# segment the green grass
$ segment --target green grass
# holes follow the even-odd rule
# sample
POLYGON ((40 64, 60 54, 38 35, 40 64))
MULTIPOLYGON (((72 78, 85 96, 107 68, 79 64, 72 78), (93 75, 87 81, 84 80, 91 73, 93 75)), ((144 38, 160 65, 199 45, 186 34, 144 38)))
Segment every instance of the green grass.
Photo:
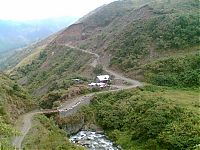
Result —
POLYGON ((68 138, 66 137, 67 135, 64 130, 59 129, 59 127, 55 125, 54 121, 52 119, 48 119, 48 118, 42 115, 38 115, 34 117, 33 124, 34 122, 33 126, 23 142, 23 149, 28 149, 26 150, 32 149, 51 150, 81 150, 85 149, 81 147, 78 147, 69 142, 68 138))
POLYGON ((199 53, 193 54, 173 57, 169 57, 162 59, 157 60, 147 64, 143 67, 142 66, 143 73, 146 81, 157 85, 183 87, 199 87, 200 85, 200 79, 199 81, 200 75, 199 77, 200 72, 199 68, 200 62, 200 57, 199 53))
POLYGON ((200 106, 199 103, 199 91, 192 91, 188 90, 190 91, 184 90, 169 90, 167 91, 159 94, 164 95, 162 96, 173 100, 174 100, 178 103, 184 105, 186 105, 184 106, 192 109, 196 108, 197 110, 200 108, 197 108, 200 106), (197 105, 198 107, 196 107, 197 105))
POLYGON ((34 94, 38 96, 41 96, 51 91, 61 89, 60 86, 62 86, 66 89, 69 88, 72 83, 71 79, 76 78, 80 78, 85 80, 85 77, 81 75, 87 67, 87 63, 91 60, 91 56, 80 51, 75 49, 71 49, 67 47, 63 46, 49 46, 41 52, 39 56, 30 63, 26 65, 21 66, 16 70, 12 72, 12 77, 22 81, 25 79, 27 79, 25 83, 23 82, 22 84, 27 87, 30 93, 34 94))
POLYGON ((148 17, 144 19, 143 18, 136 20, 129 24, 120 32, 115 35, 109 43, 110 43, 107 49, 112 54, 111 65, 114 68, 120 69, 128 72, 132 69, 136 69, 146 62, 150 58, 153 60, 158 57, 160 58, 164 52, 174 51, 174 54, 183 49, 191 49, 193 46, 193 49, 200 44, 198 37, 199 37, 198 4, 199 2, 194 0, 184 1, 177 1, 173 0, 169 1, 162 0, 162 1, 156 3, 151 3, 146 7, 146 11, 151 8, 150 13, 154 13, 148 17))
POLYGON ((0 136, 0 149, 6 150, 8 149, 12 149, 11 143, 10 142, 10 138, 16 134, 20 134, 13 128, 13 126, 15 122, 21 114, 25 113, 25 112, 29 111, 35 107, 35 103, 34 102, 28 93, 20 86, 15 82, 10 79, 9 78, 9 77, 1 73, 0 74, 0 136))
POLYGON ((155 149, 165 150, 163 149, 194 149, 199 143, 200 132, 199 131, 200 122, 199 113, 199 89, 178 89, 166 87, 160 87, 152 85, 147 85, 147 86, 137 89, 122 91, 115 93, 98 94, 92 101, 92 104, 83 108, 77 115, 80 118, 84 117, 85 124, 99 124, 113 141, 122 146, 124 150, 148 149, 152 150, 155 149))
POLYGON ((12 81, 9 77, 5 75, 0 73, 0 104, 1 112, 0 114, 6 121, 7 122, 13 123, 19 115, 30 110, 35 106, 34 102, 31 97, 26 90, 25 90, 14 81, 12 81))
POLYGON ((85 85, 87 85, 88 81, 94 73, 93 68, 89 64, 93 56, 86 53, 81 52, 80 50, 72 49, 68 47, 64 46, 49 45, 41 51, 36 51, 37 53, 33 55, 35 59, 31 55, 25 59, 12 71, 10 76, 15 79, 28 90, 30 94, 38 99, 39 103, 42 108, 51 108, 59 104, 59 100, 63 97, 68 97, 68 95, 75 96, 89 91, 85 85), (77 83, 72 80, 77 78, 80 79, 82 83, 77 83))
POLYGON ((160 96, 166 98, 166 99, 170 99, 174 102, 184 107, 191 109, 195 109, 197 112, 200 106, 199 99, 200 101, 200 90, 198 88, 194 89, 186 88, 177 88, 163 87, 159 87, 151 85, 145 87, 145 91, 143 92, 146 96, 153 97, 156 95, 156 96, 160 96), (153 90, 153 88, 160 89, 158 90, 153 90), (150 92, 151 91, 153 92, 150 92))

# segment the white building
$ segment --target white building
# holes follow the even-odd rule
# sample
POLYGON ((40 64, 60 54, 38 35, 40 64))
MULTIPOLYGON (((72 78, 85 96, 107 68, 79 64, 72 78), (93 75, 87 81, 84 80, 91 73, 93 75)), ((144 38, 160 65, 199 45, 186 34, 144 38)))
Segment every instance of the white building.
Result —
POLYGON ((110 81, 110 76, 108 75, 100 75, 98 76, 97 77, 97 82, 100 83, 108 83, 109 79, 110 81))
POLYGON ((109 86, 108 83, 110 80, 110 76, 108 75, 100 75, 96 77, 96 83, 93 82, 87 85, 90 87, 93 88, 104 88, 109 86))
POLYGON ((106 83, 92 83, 88 84, 88 85, 93 88, 99 88, 97 87, 103 88, 107 86, 106 83))

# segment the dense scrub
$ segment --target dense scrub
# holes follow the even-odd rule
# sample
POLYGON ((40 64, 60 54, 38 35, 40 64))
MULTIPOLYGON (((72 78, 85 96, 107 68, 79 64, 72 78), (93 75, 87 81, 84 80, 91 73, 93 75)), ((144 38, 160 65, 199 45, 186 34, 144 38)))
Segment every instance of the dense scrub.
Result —
POLYGON ((48 109, 55 108, 61 105, 60 104, 60 103, 67 100, 77 96, 80 95, 86 94, 90 92, 93 92, 91 88, 90 90, 87 86, 80 84, 76 84, 78 85, 73 84, 74 86, 69 88, 57 87, 58 90, 54 90, 49 92, 43 96, 41 98, 39 102, 40 107, 44 109, 48 109))
POLYGON ((4 119, 3 119, 1 115, 0 116, 0 136, 1 134, 0 141, 0 149, 3 150, 12 149, 10 150, 15 149, 11 146, 10 142, 10 138, 14 136, 15 135, 19 134, 10 124, 6 123, 4 119))
POLYGON ((152 19, 148 25, 149 30, 152 31, 151 35, 154 40, 155 38, 156 47, 158 50, 175 49, 187 48, 187 47, 199 44, 199 39, 200 31, 198 18, 198 14, 196 13, 192 13, 188 14, 184 14, 168 16, 164 16, 160 18, 158 18, 152 19))
POLYGON ((12 149, 11 145, 10 144, 10 139, 13 135, 18 134, 19 134, 12 126, 14 122, 18 118, 20 114, 24 113, 27 111, 31 110, 35 105, 31 98, 24 89, 15 82, 11 80, 5 75, 0 73, 0 136, 0 149, 12 149))
POLYGON ((159 56, 161 52, 166 52, 172 50, 175 52, 181 49, 186 49, 200 44, 199 38, 200 34, 199 22, 198 15, 198 1, 182 1, 184 2, 178 1, 177 3, 173 2, 165 3, 163 0, 163 3, 152 6, 150 5, 152 10, 151 10, 154 14, 146 19, 140 19, 133 22, 129 25, 127 25, 125 29, 115 37, 108 48, 114 55, 111 61, 111 66, 119 68, 126 71, 132 68, 139 67, 142 60, 153 57, 151 53, 155 53, 159 56))
POLYGON ((85 83, 88 82, 88 78, 91 76, 90 73, 94 75, 93 70, 88 64, 90 62, 91 56, 78 50, 70 48, 66 46, 51 44, 44 49, 40 51, 37 57, 25 65, 20 65, 12 71, 10 76, 18 81, 22 85, 27 88, 29 92, 33 96, 37 98, 39 104, 43 109, 48 108, 48 109, 57 107, 60 105, 60 101, 63 100, 63 101, 75 96, 89 92, 90 92, 85 83), (84 75, 84 70, 85 72, 86 75, 84 75), (79 79, 78 81, 74 79, 79 79))
POLYGON ((13 122, 18 116, 18 115, 30 110, 34 105, 35 105, 30 96, 24 89, 15 82, 9 79, 6 75, 0 74, 0 115, 7 121, 5 122, 9 122, 13 123, 13 122))
POLYGON ((79 147, 77 147, 69 142, 69 141, 66 137, 66 133, 57 126, 55 125, 54 121, 44 116, 40 115, 39 115, 34 118, 34 125, 25 139, 23 143, 23 148, 26 149, 37 149, 48 150, 52 149, 57 150, 83 150, 83 148, 79 147))
POLYGON ((200 85, 200 54, 198 53, 196 54, 183 56, 181 57, 171 57, 159 60, 156 61, 149 64, 145 65, 144 69, 144 73, 146 81, 157 85, 168 86, 190 87, 199 87, 200 85))
MULTIPOLYGON (((199 105, 196 105, 192 102, 196 101, 198 104, 198 93, 194 92, 192 93, 196 95, 195 99, 189 99, 185 100, 189 103, 189 106, 184 104, 185 102, 171 98, 170 100, 168 97, 171 96, 174 90, 150 86, 143 88, 139 90, 121 91, 116 93, 112 93, 102 94, 97 96, 93 99, 92 104, 88 107, 84 108, 79 115, 81 114, 85 117, 85 122, 91 122, 99 124, 106 132, 110 138, 112 138, 116 143, 121 145, 125 149, 129 150, 140 149, 170 149, 168 150, 194 149, 199 144, 200 138, 199 125, 200 127, 200 121, 198 109, 199 105)), ((181 91, 181 95, 185 91, 181 91)))

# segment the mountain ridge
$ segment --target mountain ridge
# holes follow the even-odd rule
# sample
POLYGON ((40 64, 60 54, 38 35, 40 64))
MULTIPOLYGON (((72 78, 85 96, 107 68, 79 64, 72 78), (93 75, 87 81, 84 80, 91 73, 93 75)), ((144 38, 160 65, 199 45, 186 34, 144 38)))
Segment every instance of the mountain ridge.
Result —
MULTIPOLYGON (((185 1, 168 1, 164 0, 160 2, 152 0, 148 4, 145 0, 141 2, 128 0, 126 1, 117 1, 94 10, 91 14, 87 15, 74 24, 70 25, 69 27, 64 29, 55 35, 44 50, 43 52, 47 53, 49 58, 51 54, 56 53, 57 47, 67 44, 83 49, 87 49, 93 51, 101 56, 101 62, 105 63, 110 67, 119 71, 123 72, 130 77, 140 79, 146 81, 144 65, 160 58, 180 53, 180 54, 197 52, 198 48, 197 46, 199 42, 196 38, 198 34, 198 30, 196 18, 197 8, 197 3, 195 0, 185 1), (195 32, 184 40, 182 38, 183 34, 185 36, 189 32, 191 27, 195 32), (169 34, 174 32, 181 32, 181 34, 169 34), (186 6, 191 7, 183 11, 185 7, 186 6), (191 41, 192 36, 196 40, 191 41), (185 19, 186 24, 182 23, 185 19), (167 37, 171 35, 171 39, 167 37), (174 26, 178 26, 175 29, 174 26), (189 44, 191 48, 188 48, 189 44)), ((21 70, 24 66, 18 65, 13 71, 21 70)), ((32 61, 29 61, 29 66, 32 61)), ((88 77, 91 78, 90 74, 88 77)))
MULTIPOLYGON (((90 93, 100 90, 88 88, 88 83, 95 81, 95 77, 100 74, 109 74, 111 78, 111 86, 104 90, 108 90, 114 88, 125 89, 116 93, 110 93, 106 91, 104 94, 97 94, 92 100, 90 106, 84 108, 78 112, 78 116, 83 120, 86 127, 94 126, 94 124, 100 125, 106 132, 110 138, 125 149, 177 149, 194 148, 198 147, 199 135, 198 127, 199 123, 198 110, 199 106, 197 98, 198 97, 199 77, 200 72, 199 68, 200 62, 199 48, 198 5, 198 0, 154 0, 150 1, 146 0, 141 1, 137 0, 126 0, 122 1, 117 1, 99 8, 80 20, 80 21, 64 29, 50 38, 35 44, 30 50, 28 47, 24 54, 18 56, 24 60, 21 62, 14 63, 14 67, 8 72, 10 77, 28 90, 28 91, 36 100, 41 108, 46 109, 56 109, 64 102, 68 103, 74 97, 81 95, 85 96, 90 93), (146 82, 144 87, 139 87, 135 89, 127 89, 131 83, 141 83, 126 79, 128 77, 146 82), (76 82, 77 78, 80 82, 76 82)), ((62 127, 66 129, 67 123, 71 124, 78 117, 72 115, 71 120, 67 118, 62 119, 55 117, 62 127)), ((32 138, 29 142, 37 143, 37 139, 32 138)))
POLYGON ((0 33, 1 31, 0 40, 0 52, 8 51, 14 49, 22 47, 39 40, 45 38, 51 34, 58 31, 63 28, 74 22, 77 18, 78 17, 63 17, 59 18, 53 18, 41 20, 27 21, 20 21, 4 20, 0 20, 0 33))

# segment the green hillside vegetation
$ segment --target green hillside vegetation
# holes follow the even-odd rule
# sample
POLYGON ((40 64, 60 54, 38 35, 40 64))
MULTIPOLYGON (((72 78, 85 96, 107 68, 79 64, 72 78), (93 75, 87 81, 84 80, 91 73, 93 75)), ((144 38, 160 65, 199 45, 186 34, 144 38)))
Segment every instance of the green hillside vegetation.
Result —
POLYGON ((19 83, 25 87, 26 87, 30 94, 38 99, 39 103, 42 108, 48 108, 48 109, 59 106, 60 102, 58 101, 67 99, 68 96, 71 97, 86 93, 86 92, 90 92, 88 88, 85 84, 91 79, 94 74, 93 67, 89 66, 92 61, 93 57, 91 55, 84 53, 79 50, 69 48, 65 46, 51 44, 43 49, 39 51, 38 57, 37 55, 35 59, 27 59, 33 57, 27 57, 26 61, 17 65, 16 69, 13 69, 10 76, 14 79, 18 80, 19 83), (81 80, 80 83, 73 80, 77 78, 81 80))
POLYGON ((165 51, 166 53, 170 50, 175 53, 179 50, 193 47, 199 44, 199 38, 200 32, 198 14, 198 10, 199 2, 194 0, 192 1, 182 1, 167 3, 162 3, 155 6, 149 6, 155 14, 147 19, 143 19, 132 22, 129 26, 128 24, 125 30, 124 30, 116 36, 108 48, 114 55, 111 61, 111 66, 119 68, 127 72, 129 69, 136 68, 141 65, 145 59, 147 59, 150 57, 154 58, 153 53, 159 56, 157 57, 162 57, 161 52, 165 51))
POLYGON ((68 88, 72 83, 71 79, 76 78, 80 78, 85 80, 83 75, 82 77, 77 76, 80 72, 84 72, 87 62, 89 62, 91 58, 91 56, 84 53, 80 51, 63 46, 57 46, 53 47, 50 46, 41 52, 38 58, 34 60, 29 64, 18 68, 17 72, 12 73, 14 74, 13 78, 15 78, 21 81, 22 85, 26 86, 32 94, 33 93, 37 92, 37 90, 42 88, 46 86, 45 92, 38 95, 46 94, 45 93, 49 91, 57 90, 57 88, 55 87, 64 86, 64 88, 68 88))
MULTIPOLYGON (((85 17, 84 17, 79 21, 84 22, 84 25, 88 27, 87 28, 86 30, 91 29, 97 26, 100 27, 105 27, 111 23, 115 18, 123 16, 126 13, 134 8, 135 6, 133 1, 116 1, 118 2, 114 2, 104 7, 103 6, 93 11, 96 13, 91 13, 91 16, 89 13, 89 16, 85 17)), ((142 2, 146 0, 141 0, 143 1, 139 3, 144 3, 142 2)))
POLYGON ((25 65, 29 63, 34 59, 36 59, 39 54, 44 48, 55 36, 56 35, 52 35, 47 38, 36 43, 34 43, 30 45, 27 47, 20 49, 10 51, 2 53, 0 53, 0 59, 1 57, 0 64, 0 70, 9 71, 9 72, 13 70, 13 68, 20 66, 25 65))
MULTIPOLYGON (((113 141, 122 146, 122 148, 126 150, 149 149, 166 149, 175 150, 184 149, 194 149, 199 144, 200 138, 200 123, 199 112, 198 91, 184 90, 177 90, 163 87, 151 86, 151 85, 143 88, 134 90, 122 91, 115 93, 100 94, 95 97, 90 105, 90 106, 85 107, 76 115, 80 118, 84 117, 85 124, 98 124, 103 128, 109 137, 113 139, 113 141)), ((77 118, 76 116, 71 118, 77 118)))
MULTIPOLYGON (((105 6, 101 7, 79 20, 79 22, 83 24, 84 28, 82 32, 86 35, 82 40, 75 42, 77 46, 86 49, 92 49, 101 55, 107 57, 111 57, 110 67, 114 69, 122 71, 129 76, 135 78, 142 75, 139 79, 143 79, 148 82, 152 82, 149 77, 143 74, 144 70, 143 66, 148 63, 167 56, 176 55, 183 55, 198 51, 200 30, 199 26, 198 12, 199 4, 197 0, 165 0, 159 1, 155 0, 149 1, 145 0, 141 1, 135 0, 125 0, 123 1, 117 1, 105 6)), ((50 91, 51 87, 54 85, 62 82, 63 77, 69 79, 73 76, 77 76, 77 75, 86 77, 90 76, 91 69, 87 65, 89 56, 85 54, 82 55, 80 51, 73 51, 63 46, 59 46, 59 42, 57 40, 58 45, 52 45, 50 44, 40 53, 46 55, 45 58, 40 58, 30 61, 28 65, 23 66, 17 65, 15 74, 22 85, 26 85, 31 93, 38 95, 42 95, 50 91), (46 62, 49 67, 44 67, 46 62), (77 55, 83 57, 78 59, 77 55), (55 55, 51 56, 53 51, 55 55), (41 93, 37 94, 39 90, 41 93)), ((63 33, 57 35, 60 36, 65 35, 65 30, 63 33)), ((180 86, 180 82, 176 84, 180 86)), ((176 80, 182 80, 180 78, 176 80)), ((197 84, 193 86, 199 86, 197 84)))
MULTIPOLYGON (((79 122, 79 119, 83 119, 86 126, 95 124, 99 125, 114 142, 126 150, 151 149, 174 150, 191 149, 195 149, 199 143, 200 139, 199 94, 198 88, 200 85, 200 71, 199 38, 200 34, 199 21, 199 0, 124 0, 114 2, 108 5, 103 6, 95 11, 79 20, 79 23, 64 31, 38 45, 17 53, 16 57, 10 56, 10 62, 1 66, 5 68, 11 65, 17 65, 9 71, 10 77, 18 82, 21 86, 4 75, 0 75, 0 128, 1 138, 4 143, 8 143, 9 137, 16 133, 12 128, 12 124, 17 118, 21 114, 29 110, 34 106, 29 95, 36 97, 41 108, 45 109, 49 109, 58 107, 62 101, 65 101, 75 96, 91 92, 86 85, 93 77, 103 72, 103 67, 108 66, 114 70, 121 71, 127 76, 135 78, 140 75, 140 79, 152 85, 129 90, 103 94, 99 94, 94 97, 90 105, 85 107, 74 116, 61 120, 61 124, 79 122), (101 63, 95 69, 90 65, 94 58, 92 56, 74 48, 70 48, 61 44, 67 44, 67 42, 72 43, 72 45, 93 51, 99 54, 101 63), (80 83, 73 81, 77 78, 82 80, 80 83), (67 35, 74 37, 71 42, 67 35), (22 86, 27 89, 28 93, 21 87, 22 86)), ((66 134, 56 126, 52 119, 42 116, 38 116, 34 118, 34 125, 23 143, 25 149, 79 149, 70 144, 66 137, 66 134)))
POLYGON ((0 147, 2 150, 6 149, 5 150, 9 149, 13 149, 13 148, 10 143, 10 138, 14 136, 14 135, 18 135, 20 133, 16 131, 11 125, 7 123, 3 120, 1 114, 0 116, 0 135, 1 133, 0 142, 0 147))
MULTIPOLYGON (((110 59, 110 67, 114 70, 120 71, 132 78, 137 78, 144 81, 159 85, 190 87, 198 86, 199 84, 197 80, 198 68, 198 62, 196 61, 197 66, 191 68, 185 63, 182 64, 187 66, 182 66, 178 61, 184 61, 182 57, 191 57, 187 55, 190 54, 199 53, 199 46, 200 42, 199 38, 200 34, 199 21, 199 0, 160 0, 162 1, 154 0, 151 1, 125 0, 123 1, 117 1, 98 9, 87 17, 83 17, 80 21, 85 27, 83 31, 87 36, 82 39, 84 40, 77 41, 75 44, 81 48, 86 49, 91 49, 98 53, 102 56, 110 59), (152 81, 153 77, 148 76, 152 75, 150 70, 146 70, 145 66, 152 66, 157 59, 157 65, 161 62, 161 58, 169 61, 172 59, 177 64, 180 69, 178 70, 184 70, 184 73, 181 73, 181 77, 179 77, 180 73, 173 72, 173 75, 166 74, 167 77, 157 77, 159 78, 163 78, 163 83, 158 84, 157 81, 152 81), (190 85, 186 84, 193 79, 189 75, 193 75, 194 79, 190 85), (168 78, 169 82, 176 82, 174 83, 165 83, 164 78, 168 78), (185 83, 179 83, 183 79, 185 83), (177 55, 177 59, 173 57, 177 55), (166 59, 172 56, 173 58, 166 59)), ((167 72, 159 72, 157 69, 156 73, 162 74, 167 72)), ((172 67, 169 63, 165 62, 167 67, 168 63, 172 67)))
POLYGON ((184 56, 174 57, 165 58, 148 64, 143 68, 144 74, 146 81, 157 85, 166 86, 170 86, 189 87, 199 87, 200 85, 200 59, 200 55, 198 52, 197 54, 193 54, 184 56))
POLYGON ((4 75, 5 74, 0 73, 0 136, 0 146, 2 149, 6 148, 10 148, 11 150, 11 146, 9 143, 11 135, 12 136, 15 134, 19 134, 19 132, 18 132, 12 127, 14 123, 19 116, 19 115, 31 110, 35 105, 31 98, 25 90, 15 82, 9 79, 8 76, 4 75))
POLYGON ((25 112, 30 111, 34 105, 34 103, 32 100, 31 96, 20 86, 14 81, 10 80, 6 75, 2 74, 0 74, 0 104, 1 112, 6 122, 11 122, 12 124, 14 120, 21 114, 25 112))
POLYGON ((86 49, 92 49, 102 55, 108 56, 110 53, 111 60, 110 65, 113 69, 120 70, 125 73, 134 78, 138 71, 140 71, 142 65, 163 57, 180 54, 183 55, 199 51, 198 47, 200 43, 199 38, 200 34, 199 21, 199 0, 163 0, 159 1, 155 0, 149 1, 125 0, 127 1, 118 1, 105 6, 97 10, 87 18, 83 18, 80 22, 84 24, 85 28, 83 32, 87 34, 87 38, 77 42, 79 47, 86 49), (102 20, 103 24, 98 23, 102 20))
POLYGON ((42 115, 38 115, 34 117, 34 124, 30 131, 23 142, 23 148, 26 149, 35 149, 48 150, 52 149, 57 150, 82 150, 85 148, 78 147, 69 142, 69 140, 67 139, 65 131, 58 128, 57 124, 56 126, 53 120, 46 117, 42 115))

